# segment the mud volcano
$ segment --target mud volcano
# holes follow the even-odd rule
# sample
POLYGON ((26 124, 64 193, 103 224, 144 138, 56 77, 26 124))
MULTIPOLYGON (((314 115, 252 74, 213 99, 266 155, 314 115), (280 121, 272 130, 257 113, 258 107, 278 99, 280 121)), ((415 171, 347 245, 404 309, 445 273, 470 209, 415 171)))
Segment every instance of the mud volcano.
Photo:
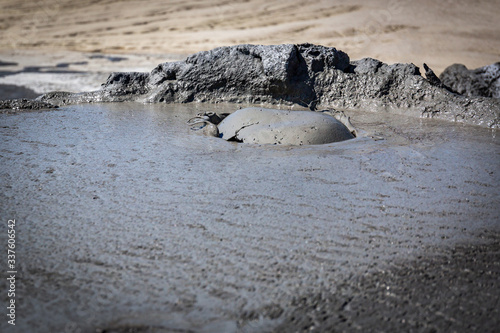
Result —
MULTIPOLYGON (((320 332, 345 331, 438 332, 467 331, 488 332, 500 326, 499 190, 498 98, 454 93, 459 87, 432 75, 430 67, 423 78, 415 64, 386 65, 374 59, 350 61, 345 52, 313 45, 252 46, 242 45, 193 54, 184 61, 161 64, 150 73, 114 73, 99 91, 79 93, 53 92, 35 101, 6 101, 0 107, 12 109, 0 115, 2 193, 0 207, 5 219, 18 219, 19 291, 17 332, 320 332), (219 138, 195 136, 185 123, 200 112, 209 118, 216 113, 235 112, 241 105, 217 102, 252 102, 252 106, 299 110, 341 110, 352 117, 353 124, 366 133, 340 143, 297 146, 235 144, 219 138), (44 102, 60 105, 59 109, 42 112, 19 112, 15 109, 52 107, 44 102), (372 139, 379 133, 383 140, 372 139)), ((220 124, 213 129, 236 139, 246 131, 262 124, 245 124, 248 114, 233 132, 220 124)), ((7 279, 1 279, 0 289, 9 290, 7 279)), ((280 111, 295 116, 305 111, 280 111)), ((7 232, 0 240, 7 245, 7 232)))
MULTIPOLYGON (((242 45, 218 48, 194 54, 182 61, 161 63, 149 73, 129 72, 113 73, 98 91, 79 93, 55 92, 42 95, 39 100, 57 105, 81 103, 135 101, 148 103, 225 102, 279 105, 299 105, 314 110, 321 108, 333 108, 341 110, 358 110, 404 114, 417 117, 430 117, 496 128, 500 126, 499 118, 500 102, 495 98, 476 96, 464 96, 447 87, 426 67, 426 79, 421 75, 419 67, 412 64, 386 64, 371 57, 351 62, 346 53, 334 48, 307 44, 287 45, 242 45)), ((449 77, 446 82, 451 85, 449 77)))

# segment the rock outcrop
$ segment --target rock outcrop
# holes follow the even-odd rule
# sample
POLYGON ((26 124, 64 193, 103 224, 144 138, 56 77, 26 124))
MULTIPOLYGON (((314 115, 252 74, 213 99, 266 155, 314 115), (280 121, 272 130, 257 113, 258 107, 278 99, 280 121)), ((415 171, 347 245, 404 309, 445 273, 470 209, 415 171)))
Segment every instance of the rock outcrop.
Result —
POLYGON ((500 62, 497 63, 471 70, 467 69, 467 67, 461 64, 455 64, 446 68, 440 76, 441 81, 458 93, 466 96, 473 97, 481 96, 484 97, 500 98, 500 62))
POLYGON ((370 58, 350 62, 347 54, 334 48, 305 44, 295 44, 265 46, 261 45, 242 45, 218 48, 190 55, 185 61, 161 63, 149 73, 113 73, 98 91, 74 94, 61 92, 45 94, 38 100, 58 105, 91 102, 108 102, 137 101, 149 103, 222 102, 278 104, 298 104, 311 109, 331 107, 346 110, 361 110, 392 112, 421 117, 433 117, 496 128, 500 126, 499 117, 500 101, 492 98, 482 97, 465 97, 452 92, 436 83, 437 76, 429 80, 421 75, 418 67, 412 64, 397 64, 389 65, 370 58))

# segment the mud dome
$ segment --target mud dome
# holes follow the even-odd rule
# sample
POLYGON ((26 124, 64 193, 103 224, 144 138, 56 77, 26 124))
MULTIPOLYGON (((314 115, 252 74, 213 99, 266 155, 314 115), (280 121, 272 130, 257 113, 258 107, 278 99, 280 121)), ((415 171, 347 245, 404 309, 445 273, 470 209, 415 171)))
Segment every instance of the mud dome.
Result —
MULTIPOLYGON (((355 127, 366 134, 355 140, 311 146, 246 145, 194 134, 185 124, 188 119, 204 111, 229 112, 239 107, 234 105, 147 105, 130 103, 70 105, 53 111, 0 114, 1 128, 0 209, 6 219, 17 219, 18 275, 16 301, 19 319, 16 325, 19 332, 105 331, 184 332, 261 332, 275 328, 291 315, 300 322, 310 317, 305 311, 323 309, 322 301, 335 294, 340 300, 332 315, 354 296, 364 301, 366 313, 378 313, 380 297, 394 290, 385 288, 368 300, 362 290, 347 287, 355 277, 378 272, 389 272, 395 262, 413 259, 413 263, 445 252, 459 242, 478 243, 486 241, 475 236, 498 230, 500 140, 495 130, 428 119, 418 119, 380 113, 348 113, 355 127)), ((485 332, 499 316, 467 317, 459 291, 452 297, 435 299, 429 313, 445 313, 450 319, 443 331, 459 330, 462 321, 485 332), (455 300, 458 305, 449 313, 446 302, 455 300)), ((384 312, 399 331, 419 330, 427 324, 424 307, 403 310, 409 303, 402 295, 391 297, 400 300, 397 319, 390 311, 384 312)), ((364 316, 343 323, 367 331, 384 321, 369 322, 364 316)), ((482 307, 498 300, 498 292, 476 302, 482 307)), ((0 243, 7 244, 7 232, 1 232, 0 243)), ((7 290, 6 279, 0 279, 0 289, 7 290)), ((5 332, 6 320, 0 322, 0 331, 5 332)), ((473 284, 456 287, 469 291, 473 284)), ((434 275, 435 279, 441 277, 439 266, 434 275)))
POLYGON ((221 118, 216 114, 211 114, 209 118, 205 115, 191 119, 188 123, 192 123, 192 120, 202 122, 204 126, 191 128, 197 130, 201 129, 204 134, 220 137, 224 140, 258 144, 311 145, 338 142, 353 139, 356 132, 350 123, 349 118, 339 111, 336 115, 326 110, 323 112, 283 110, 251 107, 238 110, 224 118, 221 122, 218 122, 221 118), (212 119, 216 119, 217 124, 212 123, 212 119))

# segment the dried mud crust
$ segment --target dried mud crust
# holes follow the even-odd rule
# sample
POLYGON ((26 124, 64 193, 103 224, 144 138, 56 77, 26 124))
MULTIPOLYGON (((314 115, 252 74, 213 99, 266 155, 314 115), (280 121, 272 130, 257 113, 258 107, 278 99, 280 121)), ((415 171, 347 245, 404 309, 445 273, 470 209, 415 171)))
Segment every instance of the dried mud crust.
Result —
POLYGON ((13 99, 11 100, 0 100, 0 113, 15 113, 21 111, 28 111, 39 110, 54 109, 59 107, 50 103, 36 100, 20 99, 13 99))
POLYGON ((149 73, 137 72, 117 72, 110 75, 100 90, 75 94, 54 92, 39 96, 38 100, 60 105, 97 102, 113 102, 134 101, 152 103, 224 102, 281 105, 297 104, 315 110, 319 108, 332 108, 344 110, 386 111, 405 114, 416 117, 429 117, 461 122, 493 128, 499 128, 499 99, 483 97, 467 97, 452 93, 441 84, 429 68, 430 79, 423 78, 418 67, 413 64, 387 64, 372 58, 351 61, 347 54, 332 47, 309 44, 257 45, 245 44, 218 48, 193 54, 182 61, 161 63, 149 73))
POLYGON ((500 325, 500 236, 498 233, 491 237, 491 243, 480 245, 462 245, 435 256, 396 265, 391 269, 362 276, 342 283, 336 288, 338 292, 313 293, 297 298, 294 303, 295 309, 288 313, 284 322, 273 332, 380 332, 384 331, 427 332, 495 332, 500 325))

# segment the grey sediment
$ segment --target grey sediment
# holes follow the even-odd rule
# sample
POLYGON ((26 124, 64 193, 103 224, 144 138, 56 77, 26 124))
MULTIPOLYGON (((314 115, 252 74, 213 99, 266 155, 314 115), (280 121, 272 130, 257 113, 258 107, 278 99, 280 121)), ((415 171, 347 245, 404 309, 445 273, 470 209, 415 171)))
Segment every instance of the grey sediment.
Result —
POLYGON ((481 236, 488 240, 482 244, 459 244, 448 250, 427 248, 427 252, 435 255, 419 256, 418 260, 393 262, 389 268, 346 279, 340 282, 333 291, 325 292, 312 291, 307 294, 297 296, 292 303, 294 308, 274 331, 279 332, 364 332, 368 331, 429 332, 469 332, 474 331, 493 332, 500 327, 500 307, 499 303, 500 287, 500 238, 498 232, 481 236))
MULTIPOLYGON (((253 311, 242 313, 235 319, 243 322, 254 321, 258 322, 263 317, 279 322, 271 328, 263 326, 258 329, 267 332, 454 332, 495 332, 500 325, 500 308, 499 304, 500 284, 500 234, 491 233, 477 236, 484 241, 480 243, 462 243, 448 249, 428 247, 425 251, 428 255, 421 255, 416 259, 407 261, 399 260, 377 270, 355 275, 347 276, 328 288, 318 288, 314 285, 308 286, 309 291, 293 296, 287 308, 282 304, 271 302, 253 311)), ((105 333, 145 332, 171 332, 168 328, 152 325, 117 325, 97 328, 96 332, 105 333)))

